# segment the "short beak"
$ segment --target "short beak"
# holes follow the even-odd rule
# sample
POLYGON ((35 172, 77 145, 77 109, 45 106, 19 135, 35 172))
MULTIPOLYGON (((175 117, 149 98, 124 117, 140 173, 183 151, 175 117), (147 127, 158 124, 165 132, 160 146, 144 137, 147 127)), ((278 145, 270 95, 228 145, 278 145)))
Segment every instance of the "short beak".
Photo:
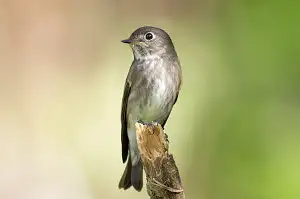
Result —
POLYGON ((131 39, 124 39, 126 40, 122 40, 121 42, 129 44, 133 42, 132 41, 131 39))

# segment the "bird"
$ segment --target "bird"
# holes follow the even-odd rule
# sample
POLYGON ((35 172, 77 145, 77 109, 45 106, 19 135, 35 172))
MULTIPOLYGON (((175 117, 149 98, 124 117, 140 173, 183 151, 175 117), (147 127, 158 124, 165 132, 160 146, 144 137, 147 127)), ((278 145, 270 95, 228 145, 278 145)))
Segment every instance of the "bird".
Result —
POLYGON ((182 72, 180 62, 171 39, 167 32, 160 28, 149 26, 144 26, 135 30, 128 39, 122 40, 123 43, 129 44, 133 53, 133 61, 129 70, 125 83, 122 101, 121 116, 121 130, 122 160, 124 164, 127 159, 127 164, 119 183, 119 189, 129 189, 132 185, 136 191, 141 191, 143 186, 143 165, 140 156, 137 144, 135 128, 136 121, 151 122, 156 121, 164 128, 174 104, 176 103, 182 82, 182 72))

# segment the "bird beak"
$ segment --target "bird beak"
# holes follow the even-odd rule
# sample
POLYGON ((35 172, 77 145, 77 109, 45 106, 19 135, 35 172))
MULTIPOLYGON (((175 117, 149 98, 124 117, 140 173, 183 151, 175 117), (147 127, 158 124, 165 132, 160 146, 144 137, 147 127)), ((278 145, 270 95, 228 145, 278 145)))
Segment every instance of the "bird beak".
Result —
POLYGON ((127 39, 120 41, 127 44, 131 44, 132 42, 132 40, 130 39, 127 39))

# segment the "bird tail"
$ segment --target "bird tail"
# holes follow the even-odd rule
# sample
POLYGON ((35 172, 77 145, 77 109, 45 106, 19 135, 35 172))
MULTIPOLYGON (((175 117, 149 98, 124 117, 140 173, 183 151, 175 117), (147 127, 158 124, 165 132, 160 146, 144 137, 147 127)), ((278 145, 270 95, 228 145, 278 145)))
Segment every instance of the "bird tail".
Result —
POLYGON ((141 161, 139 161, 136 165, 132 165, 131 159, 130 156, 129 157, 126 168, 125 169, 119 183, 119 189, 123 189, 122 188, 125 190, 131 187, 132 185, 137 191, 141 191, 141 190, 143 186, 143 166, 141 161))

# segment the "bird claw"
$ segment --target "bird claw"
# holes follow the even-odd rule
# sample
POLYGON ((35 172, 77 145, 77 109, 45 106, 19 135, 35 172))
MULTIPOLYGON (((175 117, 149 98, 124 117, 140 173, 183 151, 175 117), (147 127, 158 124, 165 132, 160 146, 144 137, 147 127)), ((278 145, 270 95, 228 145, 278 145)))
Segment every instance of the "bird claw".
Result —
POLYGON ((155 120, 151 122, 153 123, 153 124, 157 126, 159 123, 159 121, 157 120, 155 120))
POLYGON ((140 119, 135 122, 142 124, 143 125, 145 125, 145 123, 141 120, 140 119))
POLYGON ((164 132, 164 137, 167 143, 169 143, 168 135, 165 133, 164 132))

